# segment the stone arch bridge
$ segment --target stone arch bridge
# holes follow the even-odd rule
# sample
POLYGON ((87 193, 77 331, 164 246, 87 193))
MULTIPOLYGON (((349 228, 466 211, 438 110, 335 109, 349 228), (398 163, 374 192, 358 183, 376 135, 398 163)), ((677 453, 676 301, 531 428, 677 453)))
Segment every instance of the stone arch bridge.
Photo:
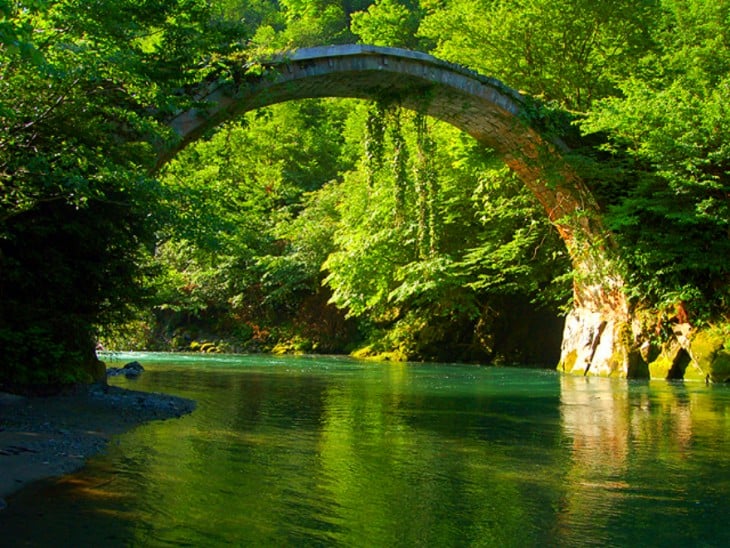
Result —
POLYGON ((529 124, 528 99, 498 81, 422 53, 400 49, 358 45, 343 45, 302 49, 274 57, 261 63, 259 74, 253 76, 245 65, 231 82, 201 83, 193 92, 196 102, 205 106, 178 113, 167 121, 178 137, 174 145, 159 152, 157 165, 158 169, 178 151, 217 125, 248 111, 286 101, 308 98, 341 97, 396 101, 401 106, 422 112, 457 127, 497 153, 535 195, 565 242, 575 268, 574 307, 566 319, 559 369, 589 375, 641 376, 633 365, 636 352, 621 280, 611 258, 613 250, 608 233, 602 227, 597 206, 591 194, 563 157, 566 147, 559 139, 546 137, 529 124))

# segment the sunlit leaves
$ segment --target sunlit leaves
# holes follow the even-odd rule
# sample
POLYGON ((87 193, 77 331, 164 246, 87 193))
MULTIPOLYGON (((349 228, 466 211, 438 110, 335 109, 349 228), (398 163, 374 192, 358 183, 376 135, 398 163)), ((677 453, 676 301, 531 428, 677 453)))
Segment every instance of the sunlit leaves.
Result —
POLYGON ((361 42, 372 45, 381 46, 413 48, 417 47, 418 41, 415 36, 420 21, 421 11, 413 2, 394 0, 377 0, 365 11, 357 12, 352 15, 351 22, 351 28, 354 33, 359 36, 361 42))
MULTIPOLYGON (((207 276, 208 268, 218 290, 208 294, 206 308, 222 310, 252 305, 251 300, 270 311, 294 307, 301 291, 314 291, 319 285, 319 269, 329 249, 331 237, 328 218, 335 209, 331 199, 305 198, 307 192, 318 189, 337 176, 340 166, 340 131, 346 106, 317 101, 306 101, 271 108, 248 114, 242 122, 228 124, 206 141, 201 141, 185 150, 166 168, 164 182, 174 214, 165 233, 172 247, 192 245, 208 260, 185 267, 186 277, 207 276)), ((189 298, 190 313, 200 313, 197 295, 202 289, 188 295, 180 291, 175 299, 182 308, 189 298)), ((168 266, 172 287, 185 287, 174 281, 180 273, 180 264, 168 262, 168 256, 163 254, 158 259, 168 266)))
POLYGON ((582 126, 584 130, 608 135, 607 151, 628 156, 633 163, 633 171, 626 182, 625 198, 612 206, 608 220, 618 234, 630 266, 634 292, 640 298, 648 297, 662 305, 682 294, 697 318, 714 307, 723 306, 723 295, 716 293, 717 287, 726 282, 729 270, 725 259, 730 251, 728 232, 730 225, 730 108, 730 31, 727 25, 730 3, 698 0, 682 1, 666 0, 655 21, 654 38, 662 47, 660 56, 653 53, 636 69, 633 77, 618 84, 624 96, 599 101, 582 126), (652 63, 661 66, 661 70, 643 70, 652 63))
POLYGON ((308 47, 321 45, 325 43, 347 43, 350 39, 346 13, 341 3, 328 0, 281 0, 284 15, 286 22, 286 28, 283 34, 285 41, 282 45, 288 47, 308 47))
POLYGON ((434 9, 422 22, 419 33, 437 42, 436 55, 469 66, 482 73, 500 78, 511 86, 573 110, 585 110, 593 100, 614 93, 616 79, 623 79, 626 63, 647 48, 646 26, 657 5, 657 0, 609 2, 596 2, 592 0, 542 0, 493 2, 489 0, 455 0, 447 3, 443 9, 434 9))
MULTIPOLYGON (((404 111, 396 117, 382 110, 384 160, 373 174, 373 163, 363 160, 358 171, 348 173, 342 185, 338 224, 334 237, 334 248, 323 265, 326 283, 333 289, 332 301, 351 315, 374 322, 390 334, 375 346, 396 349, 414 358, 430 351, 422 344, 435 345, 440 338, 451 339, 478 317, 483 304, 493 295, 513 294, 555 307, 567 300, 570 288, 564 279, 557 281, 570 267, 566 251, 534 199, 505 168, 497 169, 500 161, 452 128, 404 111), (399 147, 408 146, 407 190, 404 197, 401 187, 403 174, 399 147)), ((365 125, 374 112, 370 110, 361 124, 365 125)), ((370 149, 365 141, 364 157, 370 149)))

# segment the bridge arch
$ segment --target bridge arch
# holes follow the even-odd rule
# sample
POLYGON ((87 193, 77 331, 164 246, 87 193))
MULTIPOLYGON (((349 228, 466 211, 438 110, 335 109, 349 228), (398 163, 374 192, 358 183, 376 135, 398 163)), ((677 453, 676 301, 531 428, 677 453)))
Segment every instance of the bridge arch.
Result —
POLYGON ((559 154, 566 148, 558 139, 546 140, 526 122, 523 116, 526 98, 497 80, 419 52, 401 49, 360 45, 346 45, 308 48, 281 55, 263 63, 264 75, 253 77, 245 75, 242 66, 239 82, 201 86, 194 97, 207 106, 180 113, 167 122, 180 138, 175 147, 165 150, 159 157, 159 164, 164 163, 176 152, 217 125, 242 113, 285 101, 308 98, 341 97, 376 100, 391 99, 406 108, 419 111, 457 127, 496 152, 520 177, 541 203, 571 250, 573 235, 573 212, 595 210, 595 205, 590 193, 559 154))
POLYGON ((591 374, 628 375, 627 351, 616 352, 619 341, 626 339, 622 326, 626 324, 628 312, 621 288, 622 283, 611 258, 611 248, 592 195, 562 155, 567 149, 559 139, 546 137, 530 126, 525 115, 528 102, 525 97, 498 81, 423 53, 400 49, 362 45, 342 45, 301 49, 274 57, 262 63, 260 74, 253 75, 242 65, 232 82, 201 83, 193 92, 195 101, 204 105, 175 115, 166 122, 178 137, 175 143, 159 152, 156 168, 160 167, 177 152, 212 128, 245 112, 289 100, 334 97, 380 100, 387 98, 406 108, 422 112, 457 127, 496 152, 534 194, 566 244, 577 274, 574 286, 574 308, 566 320, 561 360, 563 370, 591 374))

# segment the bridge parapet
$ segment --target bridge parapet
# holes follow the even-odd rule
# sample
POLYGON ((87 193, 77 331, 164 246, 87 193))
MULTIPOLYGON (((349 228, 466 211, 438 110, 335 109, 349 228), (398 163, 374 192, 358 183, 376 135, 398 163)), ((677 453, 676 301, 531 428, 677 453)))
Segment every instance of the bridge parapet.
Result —
POLYGON ((388 58, 410 59, 419 62, 424 65, 453 72, 495 88, 510 96, 518 103, 524 102, 525 97, 515 90, 507 86, 498 79, 483 75, 464 66, 442 60, 425 53, 416 51, 399 48, 353 44, 338 46, 320 46, 295 50, 289 53, 284 53, 272 58, 274 62, 299 61, 332 57, 363 56, 365 55, 382 56, 385 64, 388 58))

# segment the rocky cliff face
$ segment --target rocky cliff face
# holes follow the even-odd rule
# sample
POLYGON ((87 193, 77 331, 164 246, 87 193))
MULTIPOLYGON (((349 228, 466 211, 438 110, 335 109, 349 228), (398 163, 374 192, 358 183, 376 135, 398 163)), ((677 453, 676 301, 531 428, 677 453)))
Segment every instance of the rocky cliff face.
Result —
POLYGON ((651 378, 664 379, 681 379, 723 383, 730 382, 730 349, 724 335, 709 328, 700 329, 694 328, 689 323, 679 323, 671 327, 672 332, 669 338, 663 345, 648 356, 648 365, 651 378))
POLYGON ((706 382, 730 382, 730 342, 723 334, 708 328, 698 329, 687 323, 673 323, 662 344, 652 342, 648 326, 635 315, 624 314, 609 310, 601 311, 575 307, 567 317, 563 338, 559 370, 571 374, 608 377, 631 378, 646 378, 668 380, 692 380, 706 382))

